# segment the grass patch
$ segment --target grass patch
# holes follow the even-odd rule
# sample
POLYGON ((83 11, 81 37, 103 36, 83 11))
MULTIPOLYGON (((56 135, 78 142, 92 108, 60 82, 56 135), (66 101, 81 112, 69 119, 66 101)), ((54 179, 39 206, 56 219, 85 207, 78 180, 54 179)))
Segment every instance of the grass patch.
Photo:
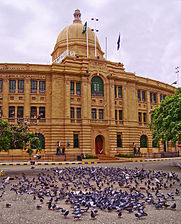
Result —
POLYGON ((120 154, 114 156, 119 157, 130 158, 134 158, 134 154, 124 154, 118 153, 120 154))
POLYGON ((98 157, 88 154, 85 154, 85 158, 83 159, 98 159, 98 157))

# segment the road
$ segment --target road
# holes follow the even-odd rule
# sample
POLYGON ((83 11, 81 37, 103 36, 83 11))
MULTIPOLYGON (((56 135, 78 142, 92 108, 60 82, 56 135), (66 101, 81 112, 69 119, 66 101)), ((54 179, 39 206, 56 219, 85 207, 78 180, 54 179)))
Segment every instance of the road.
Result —
MULTIPOLYGON (((100 224, 116 224, 120 223, 125 224, 132 224, 136 223, 147 224, 153 224, 157 223, 162 224, 181 224, 181 199, 180 195, 176 197, 173 201, 169 199, 168 204, 172 204, 175 202, 177 206, 176 210, 166 209, 160 209, 156 210, 153 205, 146 205, 145 211, 149 215, 140 219, 135 217, 135 212, 129 213, 123 210, 123 214, 121 218, 118 218, 116 211, 109 212, 104 210, 99 210, 98 214, 95 219, 91 219, 89 213, 83 216, 80 220, 76 221, 73 218, 72 213, 65 219, 60 212, 55 212, 47 209, 47 207, 43 204, 41 210, 36 210, 36 204, 29 195, 17 195, 13 192, 7 191, 5 196, 0 199, 0 223, 5 224, 17 224, 34 223, 39 224, 48 223, 56 224, 60 223, 64 224, 71 224, 75 222, 82 224, 93 224, 91 223, 100 224), (11 202, 12 206, 9 208, 5 208, 5 202, 11 202)), ((165 172, 174 172, 178 174, 179 178, 181 178, 181 169, 174 166, 174 162, 181 162, 174 159, 174 161, 145 162, 135 163, 115 163, 84 165, 81 166, 100 167, 117 167, 131 169, 135 169, 156 170, 154 171, 162 170, 165 172)), ((31 166, 5 166, 0 168, 6 172, 6 176, 21 176, 23 172, 28 177, 32 177, 37 175, 41 171, 46 172, 52 167, 57 167, 55 166, 37 166, 33 169, 31 169, 31 166)), ((164 190, 164 194, 171 192, 175 192, 175 188, 178 188, 181 193, 181 188, 180 183, 176 183, 176 185, 170 189, 164 190)), ((63 165, 58 167, 63 169, 66 167, 75 167, 79 165, 63 165)), ((61 206, 63 206, 70 209, 70 205, 67 205, 63 202, 61 202, 61 206)))

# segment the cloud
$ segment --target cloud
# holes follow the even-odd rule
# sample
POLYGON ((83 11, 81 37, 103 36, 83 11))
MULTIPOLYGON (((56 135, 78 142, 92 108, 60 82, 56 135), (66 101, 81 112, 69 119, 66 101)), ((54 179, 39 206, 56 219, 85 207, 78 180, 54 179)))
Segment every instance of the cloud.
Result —
POLYGON ((105 37, 107 37, 108 43, 108 60, 115 61, 122 61, 125 65, 126 71, 134 72, 138 75, 159 80, 164 82, 171 83, 174 78, 174 69, 177 65, 181 67, 181 37, 181 31, 180 27, 181 21, 181 0, 138 0, 91 0, 93 1, 85 0, 68 0, 64 1, 56 0, 33 0, 29 1, 25 0, 1 0, 0 5, 0 47, 1 51, 0 58, 0 62, 49 63, 54 46, 59 33, 64 27, 72 23, 74 10, 78 8, 81 10, 83 23, 89 20, 89 27, 98 26, 95 28, 99 29, 98 38, 103 51, 105 51, 105 37), (119 52, 115 49, 119 31, 123 37, 121 48, 119 52), (91 17, 99 18, 99 22, 96 24, 90 22, 91 17))

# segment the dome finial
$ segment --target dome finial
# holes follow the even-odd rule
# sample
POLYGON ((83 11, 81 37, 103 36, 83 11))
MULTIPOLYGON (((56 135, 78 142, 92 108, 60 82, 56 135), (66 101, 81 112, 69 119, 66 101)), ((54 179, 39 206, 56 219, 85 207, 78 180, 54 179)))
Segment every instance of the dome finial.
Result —
POLYGON ((81 14, 79 9, 76 9, 73 15, 74 15, 74 18, 73 23, 82 23, 81 20, 81 14))

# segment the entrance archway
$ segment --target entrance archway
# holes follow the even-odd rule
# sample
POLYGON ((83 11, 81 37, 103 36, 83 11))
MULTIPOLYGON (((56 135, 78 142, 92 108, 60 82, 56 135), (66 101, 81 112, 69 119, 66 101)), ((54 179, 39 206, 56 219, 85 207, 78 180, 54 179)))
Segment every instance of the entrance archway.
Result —
POLYGON ((102 154, 103 152, 103 136, 99 135, 98 135, 95 140, 95 150, 96 154, 102 154))

